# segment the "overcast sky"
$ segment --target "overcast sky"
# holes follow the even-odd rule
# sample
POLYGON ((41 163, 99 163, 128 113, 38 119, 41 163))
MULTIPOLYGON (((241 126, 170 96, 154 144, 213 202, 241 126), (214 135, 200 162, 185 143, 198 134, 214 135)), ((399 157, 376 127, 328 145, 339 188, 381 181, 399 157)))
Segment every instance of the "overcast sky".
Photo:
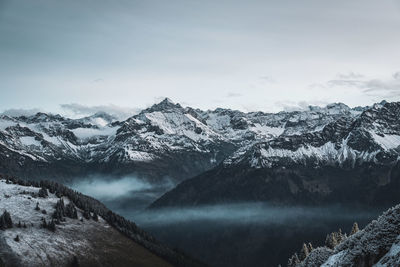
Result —
POLYGON ((11 108, 38 109, 64 113, 65 108, 74 109, 96 107, 115 108, 127 111, 147 106, 166 96, 182 104, 206 109, 220 106, 248 111, 252 110, 275 111, 310 104, 323 105, 330 102, 343 102, 351 106, 366 105, 385 99, 389 101, 400 101, 400 0, 342 0, 332 1, 310 0, 299 1, 225 0, 182 1, 148 0, 0 0, 0 112, 11 108))

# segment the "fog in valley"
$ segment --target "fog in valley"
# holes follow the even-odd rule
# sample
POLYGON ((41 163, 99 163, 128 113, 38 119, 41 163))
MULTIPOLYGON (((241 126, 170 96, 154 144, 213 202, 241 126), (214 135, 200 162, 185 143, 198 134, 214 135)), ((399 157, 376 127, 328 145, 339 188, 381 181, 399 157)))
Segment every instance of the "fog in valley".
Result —
POLYGON ((174 187, 174 183, 170 179, 166 178, 160 179, 160 181, 156 183, 152 183, 147 180, 133 175, 120 177, 116 177, 103 175, 91 175, 91 176, 74 179, 74 182, 69 184, 70 187, 82 193, 93 197, 101 201, 112 210, 122 214, 136 214, 145 208, 165 192, 174 187))
POLYGON ((164 208, 155 210, 146 207, 174 185, 169 179, 164 179, 156 184, 147 181, 134 176, 118 177, 90 176, 72 184, 72 188, 99 199, 114 211, 131 220, 163 242, 186 252, 214 266, 242 266, 246 264, 260 266, 259 262, 265 262, 265 266, 285 265, 289 256, 300 249, 303 242, 312 242, 315 247, 323 244, 327 234, 340 228, 345 232, 349 232, 353 223, 357 221, 362 228, 370 221, 378 216, 386 207, 372 209, 367 207, 334 205, 317 207, 297 206, 276 206, 263 203, 240 203, 191 207, 164 208))

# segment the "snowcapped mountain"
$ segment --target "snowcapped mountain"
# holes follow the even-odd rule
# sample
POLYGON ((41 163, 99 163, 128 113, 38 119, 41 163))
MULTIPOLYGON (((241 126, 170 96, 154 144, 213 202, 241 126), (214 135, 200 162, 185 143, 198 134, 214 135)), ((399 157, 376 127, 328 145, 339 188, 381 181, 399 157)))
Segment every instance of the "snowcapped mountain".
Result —
POLYGON ((378 185, 380 190, 387 185, 397 181, 395 169, 399 158, 400 132, 399 110, 400 103, 378 103, 370 107, 351 108, 341 103, 336 103, 323 107, 310 106, 307 110, 275 113, 252 112, 248 113, 221 108, 207 111, 180 106, 167 98, 122 122, 103 112, 80 119, 70 119, 57 115, 41 113, 27 117, 0 116, 0 172, 22 177, 55 179, 62 181, 94 173, 119 175, 132 174, 156 181, 166 176, 177 182, 199 175, 201 182, 193 188, 185 183, 177 188, 179 192, 185 185, 194 190, 193 201, 198 202, 197 196, 213 202, 216 196, 201 196, 204 190, 217 196, 223 200, 237 190, 239 199, 275 200, 279 191, 288 192, 293 199, 302 198, 308 201, 329 197, 342 186, 340 182, 333 183, 335 169, 344 179, 349 175, 355 176, 350 181, 363 190, 361 184, 366 180, 378 185), (272 190, 271 184, 278 186, 279 190, 272 190), (214 193, 223 190, 227 195, 214 193), (231 193, 221 187, 231 188, 231 193))
POLYGON ((353 117, 361 112, 341 104, 333 104, 324 108, 312 107, 305 111, 270 114, 260 112, 248 113, 224 109, 217 109, 213 111, 204 111, 175 104, 168 98, 159 103, 122 122, 107 114, 102 112, 80 119, 70 119, 57 115, 40 113, 27 117, 18 117, 0 116, 0 172, 33 178, 38 177, 63 179, 95 172, 120 174, 133 173, 156 179, 165 176, 180 181, 215 167, 239 148, 246 148, 256 142, 270 140, 282 135, 317 131, 329 123, 343 116, 353 117))
POLYGON ((340 231, 328 235, 326 243, 324 247, 314 248, 305 246, 299 254, 296 253, 289 261, 288 267, 312 267, 316 266, 327 267, 356 266, 366 266, 383 267, 400 266, 400 204, 385 212, 378 218, 370 223, 363 229, 358 232, 358 227, 353 227, 351 235, 348 237, 340 231))
POLYGON ((354 201, 378 205, 399 202, 400 198, 396 192, 400 187, 400 166, 399 162, 400 142, 400 103, 390 103, 382 102, 371 107, 353 110, 340 104, 327 106, 320 115, 321 109, 311 110, 301 114, 289 112, 290 116, 306 117, 306 123, 299 119, 295 123, 285 120, 284 129, 279 135, 271 138, 254 139, 242 146, 215 168, 180 184, 174 189, 163 196, 152 205, 153 207, 173 205, 188 205, 209 204, 217 202, 246 201, 269 201, 281 203, 300 202, 304 203, 341 202, 354 201), (308 125, 297 131, 299 124, 308 125))
POLYGON ((320 163, 334 165, 350 164, 354 165, 366 162, 380 162, 397 161, 400 143, 400 119, 397 115, 400 110, 400 105, 397 103, 386 103, 385 105, 377 104, 357 116, 352 116, 342 117, 325 125, 320 131, 312 131, 296 134, 283 134, 279 137, 265 142, 260 142, 252 146, 250 149, 246 148, 245 153, 240 150, 223 162, 227 165, 232 164, 242 164, 246 162, 253 168, 268 168, 274 165, 282 165, 281 160, 297 163, 311 161, 315 164, 320 163))
POLYGON ((47 182, 33 183, 12 178, 8 179, 0 177, 0 266, 7 266, 201 266, 201 264, 168 248, 158 242, 134 224, 113 213, 98 201, 53 182, 47 182))

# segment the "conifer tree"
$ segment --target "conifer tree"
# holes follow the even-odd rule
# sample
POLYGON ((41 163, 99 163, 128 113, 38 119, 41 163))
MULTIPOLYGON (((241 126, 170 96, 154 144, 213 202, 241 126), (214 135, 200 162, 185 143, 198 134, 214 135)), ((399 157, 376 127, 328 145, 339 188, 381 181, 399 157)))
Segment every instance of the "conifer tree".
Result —
POLYGON ((356 222, 354 222, 352 229, 350 233, 350 235, 352 235, 358 232, 359 230, 358 223, 356 222))
POLYGON ((288 267, 296 267, 296 265, 300 263, 299 257, 298 256, 296 252, 288 261, 288 267))
POLYGON ((48 224, 47 228, 52 231, 55 232, 56 228, 56 226, 54 220, 50 220, 52 221, 48 224))
POLYGON ((48 226, 45 218, 42 218, 42 228, 47 228, 47 226, 48 226))
POLYGON ((88 220, 90 220, 91 215, 90 214, 89 210, 86 208, 85 208, 83 213, 83 217, 88 220))
POLYGON ((12 228, 13 226, 12 220, 9 211, 8 213, 6 209, 3 214, 0 217, 0 229, 4 230, 8 228, 12 228))
POLYGON ((309 251, 308 247, 304 242, 303 245, 299 255, 299 260, 302 261, 309 255, 309 251))
POLYGON ((313 247, 311 241, 310 243, 309 241, 308 246, 309 254, 313 249, 313 247))
POLYGON ((46 188, 44 187, 43 187, 39 190, 38 195, 38 196, 44 198, 48 197, 48 192, 46 188))

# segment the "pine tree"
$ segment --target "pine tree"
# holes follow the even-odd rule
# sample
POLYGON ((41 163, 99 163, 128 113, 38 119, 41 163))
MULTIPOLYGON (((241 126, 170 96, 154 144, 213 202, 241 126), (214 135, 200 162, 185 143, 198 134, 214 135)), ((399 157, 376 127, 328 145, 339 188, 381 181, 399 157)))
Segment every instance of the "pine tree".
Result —
POLYGON ((341 229, 339 227, 339 232, 338 230, 336 238, 338 242, 338 244, 342 242, 346 237, 345 234, 343 234, 341 229))
POLYGON ((332 234, 328 234, 325 241, 325 246, 326 246, 331 249, 335 249, 334 248, 338 243, 337 239, 336 238, 336 234, 334 233, 330 233, 332 234))
POLYGON ((48 192, 46 188, 42 187, 39 191, 38 194, 38 196, 44 198, 48 197, 48 192))
POLYGON ((22 227, 21 222, 19 220, 17 227, 20 228, 22 227))
POLYGON ((313 249, 312 243, 310 242, 309 241, 308 246, 308 247, 309 252, 310 254, 313 249))
POLYGON ((39 204, 39 202, 37 202, 35 209, 36 211, 40 211, 39 204))
POLYGON ((300 263, 300 261, 296 252, 288 261, 288 267, 296 267, 296 265, 300 263))
POLYGON ((352 235, 358 232, 359 230, 358 223, 356 222, 354 222, 352 229, 350 233, 350 235, 352 235))
POLYGON ((92 217, 94 221, 98 221, 98 216, 96 212, 94 212, 92 217))
POLYGON ((70 218, 75 219, 77 219, 78 218, 77 211, 73 203, 71 202, 67 204, 65 208, 65 215, 70 218))
POLYGON ((0 229, 5 230, 5 229, 12 228, 13 225, 11 217, 9 213, 5 210, 3 214, 0 217, 0 229))
POLYGON ((19 242, 20 240, 19 235, 16 235, 15 239, 14 237, 14 241, 19 242))
POLYGON ((45 218, 42 218, 42 228, 47 228, 47 226, 48 226, 45 218))
POLYGON ((304 242, 303 245, 299 255, 299 260, 302 261, 309 255, 309 250, 306 244, 304 242))
POLYGON ((12 220, 9 211, 8 213, 6 209, 3 214, 0 218, 0 228, 3 229, 12 228, 13 226, 12 220))
POLYGON ((85 208, 83 213, 83 217, 88 220, 90 220, 91 215, 90 214, 89 210, 86 208, 85 208))
POLYGON ((54 220, 53 220, 48 224, 47 228, 52 231, 55 232, 56 228, 56 226, 54 220))
POLYGON ((64 203, 63 199, 62 198, 56 203, 55 208, 55 210, 52 216, 53 218, 59 221, 64 221, 64 217, 66 214, 64 203))

